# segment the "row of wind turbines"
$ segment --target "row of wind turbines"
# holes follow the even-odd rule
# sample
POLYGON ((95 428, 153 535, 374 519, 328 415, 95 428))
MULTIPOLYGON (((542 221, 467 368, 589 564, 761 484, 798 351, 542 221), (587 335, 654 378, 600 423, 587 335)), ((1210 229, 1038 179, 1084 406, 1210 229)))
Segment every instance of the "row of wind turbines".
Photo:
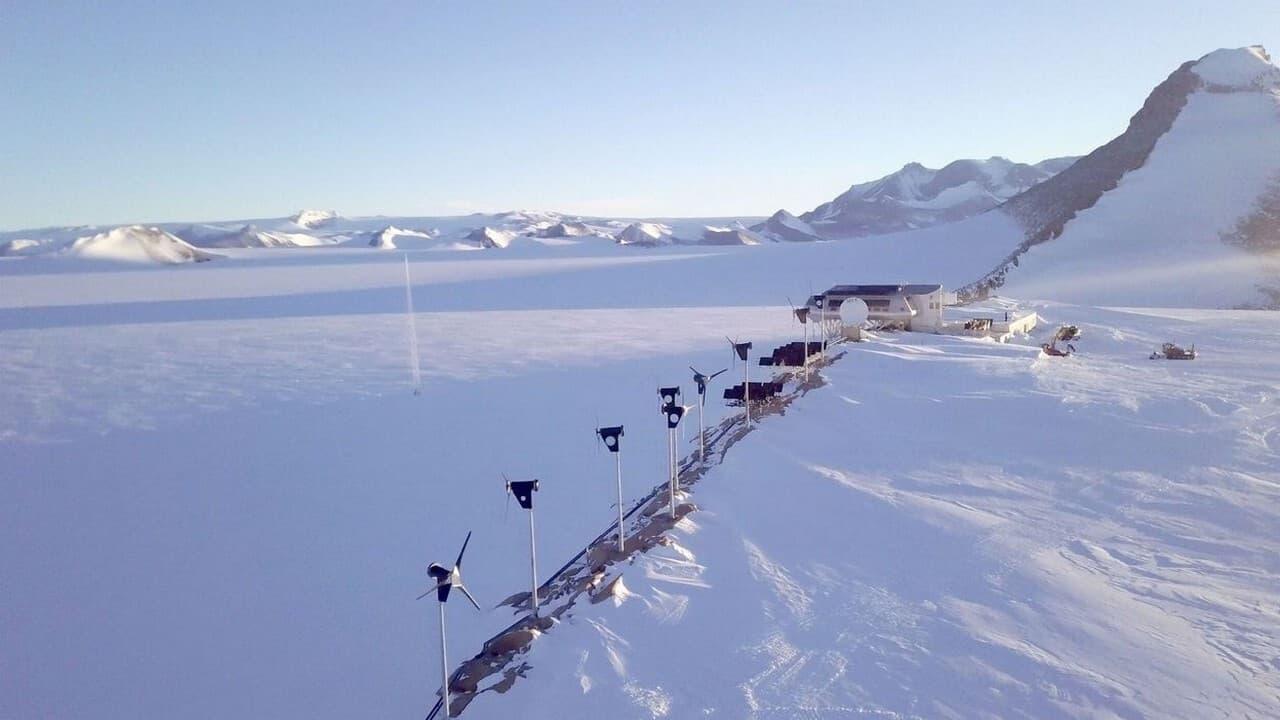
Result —
MULTIPOLYGON (((435 592, 438 607, 441 679, 440 703, 446 718, 451 717, 445 607, 454 587, 479 611, 481 607, 462 581, 462 564, 472 533, 468 532, 454 563, 449 567, 432 562, 426 571, 433 585, 416 598, 420 600, 435 592)), ((665 419, 668 436, 668 481, 669 511, 672 521, 676 518, 679 489, 678 427, 694 406, 682 404, 682 389, 678 386, 659 387, 660 409, 665 419)), ((537 563, 533 494, 539 489, 538 479, 513 481, 504 478, 506 489, 528 513, 530 546, 530 609, 534 617, 538 615, 540 602, 537 563)), ((621 439, 625 434, 623 425, 596 428, 595 433, 600 441, 615 458, 617 523, 616 549, 619 554, 625 553, 626 533, 622 476, 621 439)), ((705 404, 710 382, 730 369, 726 368, 710 373, 704 373, 690 366, 697 391, 699 462, 704 463, 706 459, 705 404)), ((750 396, 750 357, 753 343, 727 339, 735 357, 743 362, 743 404, 745 425, 749 428, 752 422, 750 396)), ((408 261, 405 257, 406 292, 412 348, 411 361, 414 367, 414 395, 421 393, 416 336, 413 317, 408 261)), ((793 316, 804 328, 804 374, 808 377, 809 307, 793 308, 793 316)), ((824 316, 821 350, 824 359, 827 342, 824 316)))

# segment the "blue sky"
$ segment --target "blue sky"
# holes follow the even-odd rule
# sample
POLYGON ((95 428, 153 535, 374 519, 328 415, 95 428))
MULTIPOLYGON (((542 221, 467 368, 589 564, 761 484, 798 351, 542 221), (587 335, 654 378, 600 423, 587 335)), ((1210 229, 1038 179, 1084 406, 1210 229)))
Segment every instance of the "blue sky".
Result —
POLYGON ((195 8, 172 2, 0 0, 0 227, 282 216, 304 207, 334 208, 345 214, 446 214, 528 208, 617 216, 767 214, 783 206, 797 213, 912 160, 935 166, 956 158, 1003 155, 1023 162, 1088 151, 1122 131, 1151 88, 1183 62, 1219 47, 1261 43, 1280 52, 1280 3, 1270 0, 1198 2, 1030 2, 656 3, 210 2, 195 8))

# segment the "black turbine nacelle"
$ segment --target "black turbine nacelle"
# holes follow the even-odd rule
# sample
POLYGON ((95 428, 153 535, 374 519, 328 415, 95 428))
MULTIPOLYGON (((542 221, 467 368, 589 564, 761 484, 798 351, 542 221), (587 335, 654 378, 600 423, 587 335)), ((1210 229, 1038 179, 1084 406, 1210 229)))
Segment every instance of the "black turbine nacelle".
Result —
POLYGON ((673 405, 677 403, 681 394, 681 390, 677 385, 672 387, 662 387, 658 389, 658 394, 662 397, 664 407, 668 405, 673 405))
POLYGON ((694 373, 693 378, 697 386, 697 392, 699 396, 705 396, 707 385, 710 381, 719 375, 727 371, 727 369, 723 369, 709 375, 705 374, 690 366, 690 370, 694 373))
POLYGON ((533 503, 533 497, 532 493, 539 489, 539 481, 536 479, 527 481, 507 481, 507 488, 516 498, 519 505, 524 509, 531 510, 533 503))
POLYGON ((666 415, 668 428, 673 429, 678 426, 686 411, 685 407, 673 404, 669 404, 663 407, 664 414, 666 415))
MULTIPOLYGON (((432 563, 428 568, 428 574, 435 582, 434 588, 439 602, 443 603, 447 601, 451 589, 456 586, 467 598, 476 609, 481 610, 479 605, 463 584, 461 573, 461 563, 471 536, 469 531, 451 570, 437 563, 432 563)), ((431 593, 429 589, 416 599, 421 599, 431 593)))
POLYGON ((620 452, 620 439, 624 434, 624 427, 620 426, 598 428, 596 432, 608 450, 613 453, 620 452))

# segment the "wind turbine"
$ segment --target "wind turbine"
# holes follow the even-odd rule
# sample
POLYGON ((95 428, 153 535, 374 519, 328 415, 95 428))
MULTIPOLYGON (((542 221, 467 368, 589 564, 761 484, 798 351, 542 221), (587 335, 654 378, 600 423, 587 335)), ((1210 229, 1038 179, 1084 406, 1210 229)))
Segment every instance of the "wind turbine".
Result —
POLYGON ((533 614, 537 616, 539 605, 538 592, 538 581, 536 561, 536 544, 534 524, 533 493, 539 490, 539 481, 535 479, 527 481, 506 481, 506 489, 515 496, 519 505, 528 512, 531 559, 531 605, 533 614))
POLYGON ((620 446, 620 439, 624 434, 624 426, 618 426, 597 428, 596 433, 609 451, 615 456, 617 473, 618 540, 617 549, 620 554, 624 552, 625 542, 625 530, 623 504, 620 446))
POLYGON ((738 343, 726 337, 737 357, 744 362, 744 404, 746 423, 749 428, 751 420, 750 409, 749 353, 752 347, 752 342, 738 343))
POLYGON ((788 296, 788 303, 791 307, 794 316, 802 326, 803 330, 802 358, 803 370, 805 379, 808 380, 808 359, 809 355, 808 342, 808 320, 810 311, 807 306, 798 308, 791 304, 790 298, 788 296))
POLYGON ((440 639, 442 686, 441 692, 443 703, 444 717, 450 717, 449 688, 449 670, 445 629, 445 606, 451 589, 457 587, 467 598, 476 609, 481 610, 479 605, 463 584, 461 573, 462 560, 471 535, 469 531, 452 568, 447 568, 437 563, 432 563, 428 569, 428 574, 435 582, 435 586, 416 598, 420 600, 435 591, 437 597, 439 609, 440 639))
POLYGON ((826 293, 815 296, 816 304, 820 311, 821 347, 820 351, 821 355, 821 362, 825 364, 825 354, 827 342, 827 319, 826 315, 827 303, 826 293))
POLYGON ((727 369, 723 369, 714 373, 707 375, 690 366, 690 370, 694 373, 694 380, 697 386, 697 392, 699 396, 699 441, 700 447, 699 462, 705 462, 705 437, 704 410, 707 384, 713 379, 719 375, 727 371, 727 369))
POLYGON ((670 515, 674 520, 676 513, 675 497, 679 489, 679 466, 675 441, 676 429, 689 408, 685 406, 672 404, 663 408, 666 415, 669 434, 669 441, 671 470, 669 490, 670 506, 670 515))
POLYGON ((689 408, 678 404, 681 393, 679 386, 659 388, 659 394, 663 400, 661 411, 666 419, 668 431, 669 492, 671 518, 675 519, 675 495, 678 489, 678 463, 676 457, 676 449, 675 432, 682 418, 689 408))

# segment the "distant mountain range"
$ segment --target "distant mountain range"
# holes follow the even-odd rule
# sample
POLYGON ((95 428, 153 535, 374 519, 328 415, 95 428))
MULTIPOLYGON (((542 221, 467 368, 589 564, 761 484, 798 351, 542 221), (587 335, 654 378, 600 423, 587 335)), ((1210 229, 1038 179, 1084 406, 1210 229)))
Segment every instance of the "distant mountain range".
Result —
POLYGON ((963 219, 986 211, 1050 178, 1076 161, 1075 157, 1054 158, 1033 164, 1017 163, 1001 157, 992 157, 984 160, 968 159, 956 160, 939 169, 932 169, 915 162, 877 180, 854 185, 837 197, 796 218, 782 211, 753 229, 775 240, 836 239, 885 234, 923 228, 963 219))
POLYGON ((1004 256, 991 269, 959 289, 964 296, 979 296, 999 289, 1031 297, 1125 300, 1127 288, 1142 287, 1142 297, 1200 305, 1280 306, 1280 72, 1261 46, 1219 50, 1184 64, 1155 87, 1122 134, 1081 158, 1063 157, 1027 164, 998 157, 957 160, 935 170, 913 162, 877 180, 859 183, 798 217, 782 209, 767 218, 602 218, 541 211, 522 211, 449 217, 344 217, 333 211, 305 210, 288 217, 207 223, 172 223, 124 228, 66 227, 0 233, 0 257, 42 256, 172 263, 209 259, 247 249, 318 247, 497 251, 594 243, 642 252, 644 248, 670 245, 737 246, 893 236, 875 250, 901 246, 906 254, 921 237, 1004 256))

